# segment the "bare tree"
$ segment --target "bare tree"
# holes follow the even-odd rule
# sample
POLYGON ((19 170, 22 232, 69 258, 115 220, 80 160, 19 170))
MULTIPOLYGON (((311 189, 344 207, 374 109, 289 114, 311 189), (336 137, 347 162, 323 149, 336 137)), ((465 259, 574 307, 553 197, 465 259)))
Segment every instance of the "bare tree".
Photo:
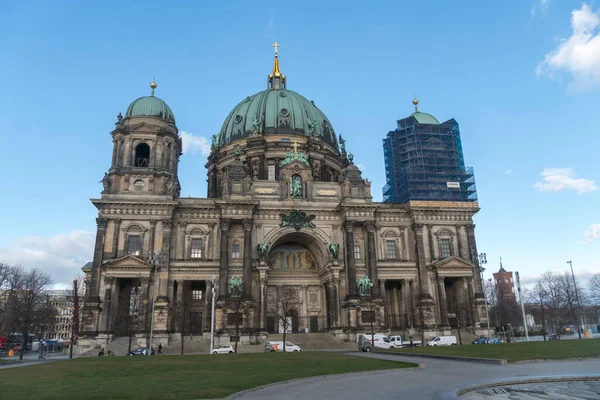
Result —
POLYGON ((566 306, 572 318, 572 323, 576 326, 579 339, 582 339, 580 319, 581 305, 581 297, 584 297, 584 294, 577 291, 576 280, 566 271, 563 275, 559 275, 558 278, 559 289, 562 293, 566 306))
POLYGON ((548 314, 552 321, 554 329, 560 339, 564 322, 563 316, 565 308, 565 303, 564 292, 561 290, 560 285, 559 276, 556 275, 549 271, 544 273, 543 272, 540 282, 546 294, 548 314))
POLYGON ((465 296, 455 295, 453 298, 454 307, 453 307, 456 313, 456 320, 457 328, 459 343, 461 345, 463 344, 462 339, 461 329, 464 327, 470 326, 471 322, 471 308, 469 303, 465 296))
POLYGON ((421 346, 424 346, 426 342, 425 339, 425 332, 427 328, 426 321, 433 319, 435 314, 433 303, 429 305, 425 304, 421 304, 420 298, 421 300, 424 296, 424 293, 420 286, 421 285, 417 285, 417 289, 415 292, 412 304, 416 305, 414 312, 415 312, 415 328, 419 331, 420 335, 421 342, 421 346))
POLYGON ((238 350, 238 346, 240 335, 240 329, 244 327, 245 323, 249 319, 250 315, 250 309, 242 298, 241 293, 238 295, 234 295, 230 294, 228 301, 227 299, 226 309, 232 312, 227 315, 233 315, 234 320, 233 323, 235 330, 234 339, 235 337, 234 347, 234 351, 236 354, 238 350))
MULTIPOLYGON (((145 322, 145 318, 143 318, 142 311, 141 302, 143 302, 139 287, 136 286, 131 289, 128 311, 126 317, 126 321, 128 337, 128 353, 131 352, 133 337, 144 328, 145 322)), ((152 351, 149 348, 148 351, 152 351)))
POLYGON ((0 262, 0 334, 8 335, 11 331, 10 330, 10 317, 9 308, 10 304, 9 301, 11 276, 13 272, 14 267, 8 264, 0 262))
POLYGON ((588 289, 588 293, 590 300, 594 305, 599 306, 600 306, 600 274, 595 274, 591 279, 589 282, 588 289))
POLYGON ((177 287, 178 293, 181 293, 177 300, 175 308, 175 321, 181 335, 180 346, 180 354, 184 356, 184 344, 185 336, 190 332, 190 321, 192 300, 191 285, 191 281, 183 281, 183 283, 177 287))
POLYGON ((36 269, 26 271, 19 267, 14 267, 9 280, 9 308, 11 324, 15 332, 19 332, 22 336, 21 343, 21 350, 18 359, 23 360, 23 354, 27 345, 30 333, 40 333, 47 329, 48 325, 54 323, 55 313, 55 309, 51 305, 47 295, 44 293, 47 287, 51 282, 51 278, 46 274, 36 269))
POLYGON ((531 303, 535 305, 535 308, 539 313, 542 325, 542 334, 545 342, 547 334, 546 319, 546 311, 548 298, 548 294, 543 284, 542 280, 538 280, 538 281, 530 292, 528 298, 531 303))
POLYGON ((291 323, 291 319, 297 312, 299 307, 302 303, 299 296, 297 289, 290 287, 284 287, 281 291, 278 301, 278 313, 277 315, 279 323, 283 330, 283 351, 286 352, 286 335, 291 323))
POLYGON ((80 322, 81 322, 80 317, 83 307, 83 300, 85 293, 85 275, 78 275, 73 282, 73 286, 69 291, 69 296, 71 321, 70 322, 71 338, 69 348, 69 358, 72 359, 74 345, 79 334, 80 322))

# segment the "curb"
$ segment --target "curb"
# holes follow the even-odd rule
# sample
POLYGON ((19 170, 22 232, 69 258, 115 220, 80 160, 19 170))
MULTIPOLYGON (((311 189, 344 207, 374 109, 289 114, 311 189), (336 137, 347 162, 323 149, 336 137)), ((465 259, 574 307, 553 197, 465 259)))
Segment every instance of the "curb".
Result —
POLYGON ((399 356, 418 357, 425 358, 438 359, 451 361, 468 362, 496 365, 506 365, 508 360, 502 359, 480 358, 457 356, 434 355, 430 354, 404 353, 396 352, 385 352, 379 351, 375 353, 399 356))
POLYGON ((359 376, 369 374, 376 372, 405 371, 409 371, 421 369, 425 367, 422 363, 418 367, 406 368, 379 369, 367 371, 353 372, 334 374, 321 375, 282 381, 259 386, 238 392, 222 399, 231 400, 238 399, 248 394, 258 391, 281 385, 293 383, 314 381, 322 379, 341 377, 350 375, 359 376))
POLYGON ((459 390, 456 393, 457 398, 463 395, 477 390, 503 386, 519 385, 537 383, 563 382, 568 381, 572 382, 587 381, 600 381, 600 375, 581 375, 579 376, 560 376, 532 378, 528 378, 519 380, 515 379, 483 384, 459 390))

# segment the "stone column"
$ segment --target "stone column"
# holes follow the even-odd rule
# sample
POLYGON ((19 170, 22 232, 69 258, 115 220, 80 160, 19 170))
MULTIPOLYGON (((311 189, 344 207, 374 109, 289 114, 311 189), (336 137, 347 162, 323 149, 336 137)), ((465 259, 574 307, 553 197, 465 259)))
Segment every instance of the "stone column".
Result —
POLYGON ((302 311, 304 319, 304 328, 309 328, 308 306, 308 296, 307 292, 308 286, 306 285, 302 285, 301 289, 302 295, 301 294, 302 304, 302 311))
POLYGON ((380 293, 378 274, 377 261, 377 256, 375 242, 375 224, 370 221, 365 224, 367 231, 367 245, 368 261, 369 273, 373 286, 371 289, 371 295, 375 297, 379 297, 380 293))
POLYGON ((243 271, 243 297, 248 299, 252 297, 252 236, 253 220, 249 219, 243 219, 244 237, 244 248, 243 271))
POLYGON ((394 314, 394 324, 399 327, 401 319, 400 304, 400 297, 398 291, 398 287, 399 286, 395 285, 392 291, 392 295, 394 307, 393 306, 394 314))
POLYGON ((260 311, 259 322, 260 330, 263 331, 265 330, 266 322, 266 302, 267 290, 266 279, 262 278, 259 278, 260 292, 260 311))
POLYGON ((221 233, 220 254, 219 277, 219 291, 218 295, 221 299, 227 297, 228 262, 229 249, 228 242, 228 232, 230 224, 230 219, 221 219, 220 223, 221 233))
POLYGON ((406 313, 407 323, 409 328, 414 328, 414 305, 413 285, 411 280, 403 280, 403 290, 406 306, 406 313))
POLYGON ((155 241, 156 221, 157 220, 150 220, 150 222, 149 244, 148 248, 149 254, 154 252, 155 241))
POLYGON ((178 225, 178 231, 176 245, 176 259, 181 260, 185 259, 185 229, 188 223, 184 222, 179 222, 178 225))
POLYGON ((92 272, 89 295, 87 302, 93 303, 97 303, 101 300, 99 298, 100 276, 100 269, 102 264, 103 258, 104 243, 107 224, 107 220, 103 218, 96 218, 97 227, 97 231, 94 249, 94 255, 92 268, 92 272))
POLYGON ((440 314, 440 321, 441 325, 445 327, 450 325, 449 324, 447 306, 447 302, 445 286, 445 278, 438 275, 437 279, 438 291, 438 298, 440 314))
POLYGON ((478 310, 473 286, 474 282, 472 277, 466 277, 465 279, 467 287, 468 298, 469 302, 469 309, 471 317, 471 323, 473 326, 478 319, 478 310))
POLYGON ((162 241, 162 250, 163 256, 160 260, 160 266, 159 270, 160 272, 158 300, 168 301, 167 293, 168 289, 168 280, 171 255, 171 236, 172 220, 168 219, 162 221, 162 228, 163 232, 162 241))
POLYGON ((334 278, 334 310, 335 324, 336 328, 341 326, 341 322, 340 317, 341 315, 340 294, 340 282, 339 278, 334 278))
POLYGON ((118 255, 118 246, 120 234, 120 230, 121 222, 122 220, 118 218, 114 220, 113 243, 112 252, 112 257, 117 259, 118 255))
POLYGON ((426 225, 429 249, 429 257, 432 262, 435 258, 436 260, 435 254, 433 237, 432 230, 432 226, 430 225, 426 225))
POLYGON ((483 291, 480 272, 480 268, 474 232, 475 227, 474 223, 466 226, 468 241, 469 242, 470 258, 471 262, 477 267, 474 269, 475 287, 475 292, 478 298, 480 297, 483 298, 483 291))
POLYGON ((125 166, 133 166, 132 157, 133 159, 133 139, 128 137, 127 142, 125 156, 125 166))
POLYGON ((107 334, 112 332, 112 321, 114 317, 113 315, 114 309, 113 305, 114 293, 114 284, 116 279, 112 277, 105 277, 104 280, 105 291, 103 305, 103 319, 102 330, 107 334))
POLYGON ((356 276, 355 261, 353 251, 354 242, 353 229, 355 222, 347 220, 344 225, 346 232, 346 237, 345 244, 347 268, 348 282, 348 297, 356 297, 356 276))
POLYGON ((426 260, 424 244, 423 229, 423 225, 415 223, 413 227, 416 239, 417 247, 417 264, 419 280, 420 296, 420 301, 422 297, 423 298, 431 299, 431 296, 429 292, 428 277, 428 273, 426 264, 426 260))
POLYGON ((115 139, 113 139, 113 151, 112 156, 111 167, 115 167, 116 163, 118 146, 118 141, 115 139))
POLYGON ((333 281, 329 281, 326 285, 326 296, 327 306, 329 317, 329 328, 336 326, 335 319, 336 321, 335 314, 335 304, 334 285, 333 281))
MULTIPOLYGON (((174 281, 170 279, 168 283, 167 295, 171 306, 170 310, 168 314, 167 323, 168 329, 175 332, 175 328, 173 322, 177 314, 176 303, 174 296, 175 295, 174 290, 174 281)), ((206 293, 209 293, 208 289, 206 293)))
POLYGON ((459 256, 465 260, 469 260, 470 256, 468 246, 468 240, 465 226, 463 225, 457 227, 457 238, 459 250, 459 256))

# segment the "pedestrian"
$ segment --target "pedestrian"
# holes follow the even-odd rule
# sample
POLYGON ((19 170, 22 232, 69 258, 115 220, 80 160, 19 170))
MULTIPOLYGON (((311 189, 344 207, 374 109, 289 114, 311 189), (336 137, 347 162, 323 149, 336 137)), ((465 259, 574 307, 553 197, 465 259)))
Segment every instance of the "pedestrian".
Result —
POLYGON ((414 347, 413 338, 412 336, 409 337, 410 343, 410 347, 414 347))
POLYGON ((99 358, 101 356, 104 356, 104 349, 102 348, 98 354, 99 358))
POLYGON ((162 343, 159 343, 158 348, 158 355, 162 355, 162 347, 163 349, 162 343))

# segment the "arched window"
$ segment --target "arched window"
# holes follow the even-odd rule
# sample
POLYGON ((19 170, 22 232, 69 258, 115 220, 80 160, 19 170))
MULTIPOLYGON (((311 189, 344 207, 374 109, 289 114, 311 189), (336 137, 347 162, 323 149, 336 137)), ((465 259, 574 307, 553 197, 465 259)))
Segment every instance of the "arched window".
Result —
POLYGON ((135 162, 134 167, 149 167, 150 152, 150 148, 148 144, 144 143, 141 143, 136 146, 135 151, 135 162))

